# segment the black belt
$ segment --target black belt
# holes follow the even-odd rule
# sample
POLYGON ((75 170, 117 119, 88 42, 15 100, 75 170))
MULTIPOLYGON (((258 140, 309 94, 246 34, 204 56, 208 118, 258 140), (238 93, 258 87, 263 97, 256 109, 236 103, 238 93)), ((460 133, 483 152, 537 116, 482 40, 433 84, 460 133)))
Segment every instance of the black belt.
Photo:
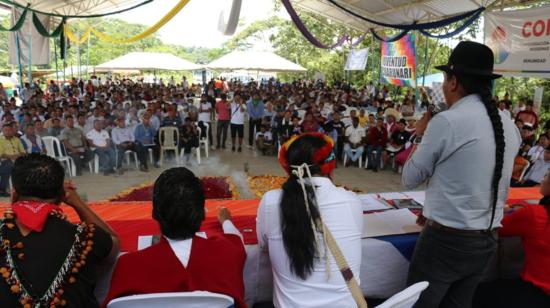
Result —
MULTIPOLYGON (((468 235, 468 234, 473 235, 487 234, 488 233, 486 229, 484 230, 468 230, 458 229, 446 226, 443 225, 433 220, 428 219, 425 224, 425 225, 433 228, 439 230, 450 233, 468 235)), ((496 232, 496 227, 489 232, 491 233, 496 232)))

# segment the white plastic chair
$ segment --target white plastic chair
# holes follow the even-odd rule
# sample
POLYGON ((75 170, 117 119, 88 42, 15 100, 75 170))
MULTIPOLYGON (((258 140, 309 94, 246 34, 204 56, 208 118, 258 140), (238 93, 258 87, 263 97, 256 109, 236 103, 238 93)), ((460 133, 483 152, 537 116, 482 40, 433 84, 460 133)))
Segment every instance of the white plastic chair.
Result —
POLYGON ((404 290, 394 295, 390 298, 380 305, 376 306, 376 308, 412 308, 419 298, 421 294, 429 285, 429 282, 423 281, 410 286, 404 290))
POLYGON ((134 155, 133 156, 136 168, 137 169, 139 169, 139 165, 137 153, 133 151, 129 150, 125 151, 126 162, 129 167, 131 165, 130 156, 134 155))
POLYGON ((205 307, 212 308, 224 308, 233 307, 234 301, 232 298, 226 295, 202 291, 197 291, 193 292, 163 293, 148 294, 128 296, 115 299, 108 303, 107 308, 155 308, 159 307, 166 308, 179 308, 183 307, 188 308, 201 308, 205 307))
POLYGON ((58 138, 50 136, 46 136, 42 138, 46 148, 47 155, 57 160, 62 163, 66 164, 69 175, 73 177, 76 176, 76 168, 74 168, 75 164, 73 160, 70 156, 63 154, 60 142, 58 138))
MULTIPOLYGON (((343 160, 344 166, 346 165, 347 161, 348 158, 346 153, 344 152, 343 160)), ((359 163, 359 168, 362 168, 362 157, 359 157, 358 161, 359 163)), ((351 152, 355 154, 357 151, 357 149, 351 149, 351 152)))
POLYGON ((179 151, 178 147, 179 143, 179 133, 178 128, 174 127, 161 127, 159 131, 160 154, 160 158, 159 163, 161 167, 164 160, 164 151, 174 151, 177 160, 179 156, 179 151))
POLYGON ((88 162, 91 175, 92 174, 94 173, 97 174, 99 173, 99 157, 98 155, 94 153, 94 158, 88 162))
MULTIPOLYGON (((206 133, 204 138, 202 138, 202 136, 199 132, 199 136, 201 136, 201 138, 199 140, 199 153, 201 145, 203 145, 205 150, 205 157, 208 158, 209 156, 209 141, 208 139, 210 127, 210 123, 204 122, 203 123, 203 124, 206 129, 206 133)), ((197 154, 200 155, 200 154, 201 153, 197 154)))

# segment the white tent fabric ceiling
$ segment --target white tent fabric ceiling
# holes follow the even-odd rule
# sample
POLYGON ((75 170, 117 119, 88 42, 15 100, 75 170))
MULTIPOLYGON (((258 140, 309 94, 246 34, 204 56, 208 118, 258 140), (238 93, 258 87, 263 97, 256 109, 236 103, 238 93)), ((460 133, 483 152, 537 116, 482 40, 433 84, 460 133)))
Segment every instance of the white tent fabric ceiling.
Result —
POLYGON ((145 0, 15 0, 13 1, 25 6, 29 2, 31 8, 43 12, 64 15, 86 15, 107 13, 123 9, 128 8, 144 1, 145 0))
MULTIPOLYGON (((527 1, 523 0, 334 0, 340 5, 364 17, 377 21, 392 24, 410 24, 414 21, 422 22, 435 21, 479 8, 479 7, 484 6, 490 9, 502 9, 517 5, 527 1)), ((345 12, 329 2, 325 0, 293 0, 292 3, 297 7, 307 11, 315 13, 335 21, 349 26, 361 31, 364 31, 371 27, 380 28, 345 12)))

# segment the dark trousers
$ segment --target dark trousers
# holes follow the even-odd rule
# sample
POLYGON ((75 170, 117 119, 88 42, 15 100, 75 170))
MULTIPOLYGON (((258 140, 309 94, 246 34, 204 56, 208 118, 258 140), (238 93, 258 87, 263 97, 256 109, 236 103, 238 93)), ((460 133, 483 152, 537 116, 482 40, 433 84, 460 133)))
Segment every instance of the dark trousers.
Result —
POLYGON ((249 146, 253 146, 254 142, 254 138, 255 136, 254 131, 258 132, 260 131, 261 123, 261 119, 250 119, 249 124, 249 136, 248 134, 249 142, 249 146))
POLYGON ((539 185, 540 185, 540 183, 530 180, 526 180, 522 183, 521 183, 517 181, 512 179, 511 182, 511 187, 533 187, 539 185))
POLYGON ((9 180, 13 166, 13 162, 10 160, 5 160, 0 163, 0 192, 8 192, 9 180))
POLYGON ((217 128, 216 132, 217 138, 217 147, 220 148, 225 148, 226 141, 229 124, 229 120, 218 120, 217 123, 217 128))
POLYGON ((93 159, 94 155, 92 151, 88 149, 84 149, 84 151, 75 153, 70 153, 68 154, 73 160, 76 166, 76 172, 77 174, 81 174, 83 169, 85 169, 85 164, 86 164, 93 159))
POLYGON ((485 233, 467 234, 458 234, 425 226, 416 244, 408 275, 408 285, 423 281, 428 281, 430 285, 421 295, 415 306, 417 308, 466 308, 471 307, 474 293, 483 276, 485 269, 495 254, 497 245, 496 240, 496 232, 491 236, 485 233))
POLYGON ((103 172, 113 170, 115 166, 116 160, 116 152, 113 146, 109 146, 105 148, 96 148, 94 151, 99 157, 100 172, 101 171, 103 172))
MULTIPOLYGON (((213 144, 213 137, 212 132, 213 128, 211 123, 207 123, 209 126, 208 133, 208 137, 209 145, 212 146, 213 144)), ((200 137, 201 139, 206 137, 206 127, 202 121, 200 121, 199 120, 198 125, 201 129, 201 135, 200 137)))
POLYGON ((518 278, 516 279, 498 279, 494 281, 480 284, 477 289, 473 302, 473 308, 516 308, 520 307, 539 308, 545 308, 550 307, 550 295, 546 294, 543 290, 537 287, 531 283, 518 278))
POLYGON ((380 163, 383 150, 384 150, 382 146, 368 145, 367 149, 368 161, 368 167, 375 169, 377 169, 380 167, 380 163), (373 151, 377 151, 375 156, 373 160, 372 155, 373 151))
POLYGON ((119 169, 121 168, 124 157, 126 151, 129 151, 136 152, 139 161, 141 166, 143 166, 146 161, 146 156, 143 155, 143 153, 139 153, 138 151, 135 143, 131 142, 132 143, 123 143, 119 145, 116 145, 117 153, 117 161, 116 168, 119 169))
POLYGON ((157 163, 159 158, 160 153, 160 149, 158 145, 143 145, 140 143, 136 143, 136 150, 141 166, 148 168, 148 159, 147 161, 148 153, 149 149, 152 149, 153 153, 153 160, 156 164, 157 163))

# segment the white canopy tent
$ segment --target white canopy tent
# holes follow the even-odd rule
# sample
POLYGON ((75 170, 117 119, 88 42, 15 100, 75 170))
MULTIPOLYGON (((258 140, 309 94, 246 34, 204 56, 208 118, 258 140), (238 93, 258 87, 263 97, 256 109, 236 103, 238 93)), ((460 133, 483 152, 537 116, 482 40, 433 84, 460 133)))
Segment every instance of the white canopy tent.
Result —
POLYGON ((125 55, 106 62, 95 67, 95 70, 99 72, 104 71, 131 70, 138 70, 142 71, 146 70, 151 71, 161 70, 178 71, 189 71, 202 69, 202 67, 189 61, 178 57, 172 54, 166 53, 138 52, 132 52, 125 55))
POLYGON ((274 53, 270 52, 244 51, 234 51, 206 65, 206 68, 213 70, 224 71, 241 70, 269 72, 304 72, 308 70, 297 64, 279 56, 274 53))

